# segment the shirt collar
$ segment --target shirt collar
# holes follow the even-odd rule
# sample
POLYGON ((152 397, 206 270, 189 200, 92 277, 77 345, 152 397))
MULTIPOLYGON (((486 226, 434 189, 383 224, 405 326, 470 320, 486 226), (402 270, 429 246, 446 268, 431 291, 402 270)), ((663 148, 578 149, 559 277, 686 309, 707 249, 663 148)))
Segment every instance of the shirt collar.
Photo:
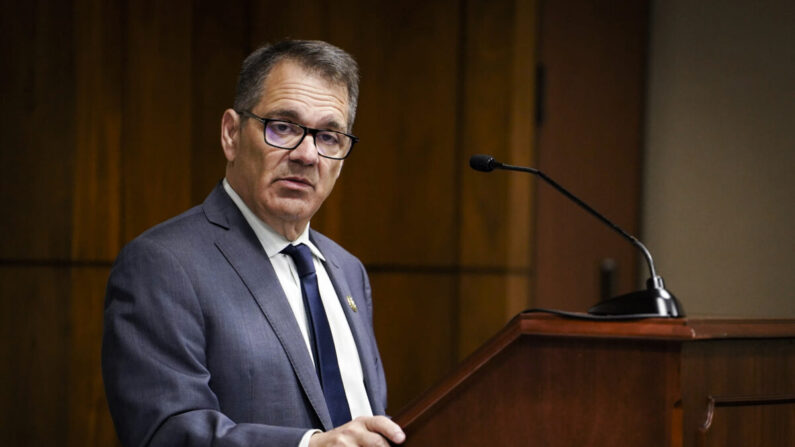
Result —
POLYGON ((303 243, 309 247, 314 256, 325 262, 325 258, 318 248, 312 243, 309 237, 309 223, 295 241, 289 241, 258 217, 250 210, 242 199, 234 190, 225 177, 222 182, 225 190, 243 215, 245 219, 254 232, 269 258, 279 255, 284 248, 290 244, 296 245, 303 243))

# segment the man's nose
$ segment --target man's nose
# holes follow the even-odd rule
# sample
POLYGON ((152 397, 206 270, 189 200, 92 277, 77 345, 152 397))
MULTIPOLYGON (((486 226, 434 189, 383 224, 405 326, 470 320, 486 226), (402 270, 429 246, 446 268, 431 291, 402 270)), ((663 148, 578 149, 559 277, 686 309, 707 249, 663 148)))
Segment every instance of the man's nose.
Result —
POLYGON ((301 163, 305 165, 312 165, 317 163, 319 157, 318 150, 315 144, 315 140, 312 134, 307 133, 301 143, 294 149, 290 152, 290 159, 301 163))

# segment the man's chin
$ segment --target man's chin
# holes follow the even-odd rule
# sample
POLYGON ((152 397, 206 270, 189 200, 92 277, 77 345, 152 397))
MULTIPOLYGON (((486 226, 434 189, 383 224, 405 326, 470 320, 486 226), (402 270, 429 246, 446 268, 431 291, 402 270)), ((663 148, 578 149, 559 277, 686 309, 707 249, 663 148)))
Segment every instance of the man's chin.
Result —
POLYGON ((281 221, 287 223, 298 223, 309 220, 313 215, 316 210, 311 207, 311 205, 304 200, 294 199, 281 199, 275 206, 271 207, 269 214, 281 221))

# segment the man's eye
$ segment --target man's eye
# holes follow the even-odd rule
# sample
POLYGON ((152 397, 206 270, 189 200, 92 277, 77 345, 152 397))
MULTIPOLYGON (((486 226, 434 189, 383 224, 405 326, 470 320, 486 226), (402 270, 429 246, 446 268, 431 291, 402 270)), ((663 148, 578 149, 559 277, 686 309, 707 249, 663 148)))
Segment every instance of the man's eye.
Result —
POLYGON ((322 144, 327 145, 339 145, 339 137, 337 134, 328 132, 321 132, 317 134, 318 139, 322 144))
POLYGON ((268 129, 280 135, 292 135, 297 133, 301 133, 297 130, 301 128, 292 124, 278 121, 270 121, 272 122, 268 125, 268 129))

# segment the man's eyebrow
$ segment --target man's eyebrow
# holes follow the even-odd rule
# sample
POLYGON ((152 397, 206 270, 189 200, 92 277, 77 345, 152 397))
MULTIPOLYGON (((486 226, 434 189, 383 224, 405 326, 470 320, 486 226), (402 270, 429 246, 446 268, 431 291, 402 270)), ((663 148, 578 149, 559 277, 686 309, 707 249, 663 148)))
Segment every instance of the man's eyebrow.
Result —
POLYGON ((287 109, 278 109, 272 111, 267 114, 269 118, 281 118, 289 120, 296 122, 299 122, 300 118, 297 112, 293 110, 287 109))
POLYGON ((323 125, 323 129, 333 130, 335 131, 344 132, 346 131, 346 127, 339 123, 335 120, 331 119, 333 120, 326 121, 324 127, 323 125))
MULTIPOLYGON (((291 109, 277 109, 269 112, 267 117, 273 119, 285 119, 299 124, 303 124, 301 118, 297 112, 291 109)), ((347 127, 332 118, 330 118, 326 121, 323 121, 319 128, 343 132, 347 131, 347 127)))

